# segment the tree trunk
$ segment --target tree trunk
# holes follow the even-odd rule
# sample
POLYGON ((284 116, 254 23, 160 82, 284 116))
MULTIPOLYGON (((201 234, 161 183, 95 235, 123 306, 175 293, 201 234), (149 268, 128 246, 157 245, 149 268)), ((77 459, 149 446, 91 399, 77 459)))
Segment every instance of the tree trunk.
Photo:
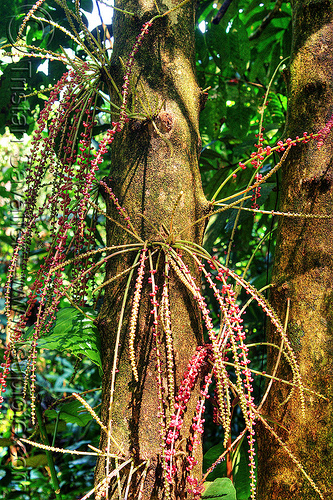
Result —
MULTIPOLYGON (((287 332, 297 355, 304 386, 327 397, 326 400, 305 391, 305 414, 303 417, 298 390, 286 401, 291 388, 284 384, 275 382, 263 411, 269 421, 322 492, 324 499, 333 498, 333 451, 332 366, 333 346, 332 342, 333 312, 333 260, 332 219, 290 218, 284 217, 279 221, 277 245, 273 276, 274 287, 271 296, 271 303, 283 320, 286 316, 288 298, 290 303, 287 332)), ((333 2, 295 0, 293 4, 293 42, 290 69, 287 75, 289 99, 287 129, 287 137, 302 136, 304 131, 315 133, 324 127, 333 113, 333 25, 331 21, 333 12, 333 2)), ((330 135, 319 150, 314 140, 292 149, 283 170, 281 211, 331 216, 333 205, 332 149, 333 141, 330 135)), ((259 445, 259 500, 313 500, 320 497, 293 461, 270 433, 265 429, 258 433, 259 445)), ((286 363, 281 362, 277 376, 291 381, 291 375, 286 363)), ((268 370, 274 366, 277 351, 268 353, 269 365, 268 370)), ((268 341, 279 345, 275 332, 270 331, 268 341)))
MULTIPOLYGON (((132 117, 112 144, 110 176, 106 181, 128 215, 137 233, 149 245, 156 270, 157 301, 160 301, 163 281, 164 255, 158 243, 168 241, 171 245, 179 238, 201 244, 205 223, 193 224, 206 213, 208 205, 203 194, 197 159, 201 148, 198 120, 203 96, 195 79, 194 2, 190 1, 181 8, 155 20, 136 53, 131 79, 131 93, 128 106, 133 105, 133 111, 142 115, 132 117)), ((98 321, 102 339, 103 364, 102 419, 107 428, 111 420, 112 434, 135 466, 146 460, 147 474, 143 480, 144 465, 131 478, 128 498, 138 499, 140 490, 142 500, 168 498, 164 492, 161 456, 161 424, 156 346, 150 293, 149 270, 145 275, 135 339, 136 362, 138 370, 138 382, 134 379, 130 360, 128 330, 137 270, 131 280, 119 342, 116 381, 112 407, 110 410, 110 392, 118 326, 128 274, 117 279, 106 289, 103 306, 98 321)), ((170 295, 176 392, 189 360, 202 340, 201 320, 198 309, 186 288, 171 269, 169 291, 170 295)), ((123 85, 124 68, 120 60, 126 62, 143 24, 157 14, 154 1, 118 1, 116 7, 136 14, 132 16, 116 11, 113 19, 114 47, 111 72, 119 88, 123 85)), ((171 492, 171 498, 186 498, 186 464, 183 458, 196 403, 195 394, 186 412, 178 453, 176 482, 171 492)), ((107 242, 108 246, 138 242, 133 236, 108 220, 107 225, 107 242)), ((106 281, 134 264, 135 253, 129 252, 112 261, 107 270, 106 281)), ((170 417, 172 402, 167 390, 166 350, 163 333, 159 331, 161 338, 162 386, 165 393, 166 420, 170 417)), ((109 216, 124 224, 108 194, 104 192, 109 216)), ((95 475, 97 484, 105 477, 106 465, 104 457, 98 461, 95 475)), ((175 2, 168 0, 163 3, 164 11, 175 7, 175 2)), ((118 498, 117 486, 113 492, 111 484, 107 498, 118 498)), ((106 433, 102 431, 101 450, 107 447, 106 433)), ((198 470, 201 470, 201 451, 197 450, 198 470)), ((128 467, 121 480, 126 486, 128 467)), ((191 266, 192 275, 199 276, 198 270, 191 266)), ((116 94, 112 91, 112 99, 119 104, 116 94)), ((116 449, 112 444, 111 451, 116 453, 116 449)))

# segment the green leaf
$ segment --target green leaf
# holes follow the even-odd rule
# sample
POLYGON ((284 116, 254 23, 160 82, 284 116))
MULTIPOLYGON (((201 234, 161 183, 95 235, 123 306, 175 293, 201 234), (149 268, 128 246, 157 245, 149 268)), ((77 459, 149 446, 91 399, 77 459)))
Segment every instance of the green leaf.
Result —
MULTIPOLYGON (((216 461, 222 454, 225 450, 222 443, 214 446, 209 449, 205 454, 203 458, 203 470, 206 472, 211 465, 216 462, 216 461)), ((224 460, 218 464, 208 476, 208 480, 212 481, 217 478, 222 478, 220 477, 226 476, 226 461, 224 460)))
POLYGON ((196 27, 195 33, 196 47, 199 61, 200 59, 200 64, 202 67, 206 67, 208 65, 209 61, 209 55, 206 44, 204 34, 197 28, 196 27))
POLYGON ((0 471, 1 486, 4 488, 10 485, 11 482, 13 478, 13 474, 11 468, 7 466, 2 465, 2 469, 0 471))
POLYGON ((38 455, 31 456, 22 460, 22 464, 23 466, 32 467, 34 468, 40 466, 44 466, 48 464, 47 457, 45 454, 36 454, 38 455))
POLYGON ((224 500, 237 500, 236 495, 236 491, 230 479, 226 478, 218 478, 213 482, 205 482, 205 490, 202 496, 203 499, 207 499, 224 500))
POLYGON ((208 100, 204 109, 200 115, 200 126, 203 134, 207 134, 211 138, 217 138, 220 131, 221 125, 225 119, 227 110, 224 97, 222 96, 221 89, 223 86, 221 83, 219 92, 215 92, 210 94, 208 100))
MULTIPOLYGON (((232 454, 234 484, 237 495, 237 500, 249 500, 251 494, 248 459, 248 447, 245 439, 242 443, 237 449, 236 452, 232 454)), ((225 450, 222 443, 214 446, 205 453, 203 460, 203 470, 207 471, 210 466, 218 459, 225 450)), ((216 479, 219 478, 225 479, 226 473, 226 461, 221 461, 208 476, 210 482, 204 484, 214 484, 216 479)), ((232 495, 230 498, 234 498, 232 495)))
POLYGON ((236 104, 227 108, 227 123, 231 134, 236 138, 241 140, 245 138, 248 132, 253 111, 252 111, 251 107, 245 107, 246 98, 241 94, 240 94, 236 104))
POLYGON ((211 216, 205 232, 203 246, 207 249, 211 249, 218 237, 222 237, 225 233, 225 228, 227 219, 231 213, 226 210, 225 212, 214 214, 211 216))
POLYGON ((93 10, 93 1, 91 0, 81 0, 80 5, 83 10, 91 13, 93 10))
POLYGON ((62 432, 66 431, 66 422, 62 420, 59 421, 57 425, 55 421, 49 422, 45 425, 46 432, 49 434, 53 435, 55 431, 56 428, 57 430, 57 432, 62 432))
POLYGON ((22 499, 22 491, 10 491, 6 497, 7 500, 15 499, 17 498, 22 499))
POLYGON ((35 42, 35 46, 37 40, 43 40, 44 33, 43 30, 39 29, 35 29, 35 30, 30 29, 28 32, 27 37, 27 44, 29 45, 33 45, 35 42))
POLYGON ((49 96, 46 95, 41 92, 38 93, 38 98, 39 98, 46 101, 49 99, 49 96))
POLYGON ((221 24, 216 25, 212 24, 209 30, 206 34, 206 42, 210 52, 213 58, 215 63, 222 69, 229 64, 230 49, 229 44, 229 37, 221 24))
POLYGON ((13 72, 13 65, 8 65, 4 70, 0 78, 0 107, 1 111, 0 120, 0 132, 1 134, 5 133, 5 126, 10 123, 10 110, 12 106, 12 101, 16 98, 12 89, 13 85, 11 80, 13 72))
MULTIPOLYGON (((102 368, 100 353, 100 339, 98 331, 92 320, 86 317, 74 307, 62 308, 57 312, 55 322, 48 335, 39 339, 38 343, 38 347, 52 350, 67 351, 77 355, 84 355, 90 358, 96 364, 102 368)), ((27 331, 31 334, 33 326, 27 331)), ((89 310, 90 314, 93 312, 89 310)))
POLYGON ((9 438, 0 438, 0 447, 8 447, 12 445, 13 444, 13 440, 9 438))
POLYGON ((64 404, 59 406, 58 410, 46 410, 45 413, 49 418, 56 418, 60 412, 59 418, 63 420, 68 423, 72 423, 81 426, 85 426, 88 422, 92 420, 92 416, 90 414, 84 407, 80 401, 75 400, 69 403, 64 404))
MULTIPOLYGON (((267 15, 271 13, 271 9, 261 9, 258 11, 252 11, 255 13, 251 16, 250 16, 246 22, 246 27, 250 27, 254 25, 256 23, 261 24, 263 20, 267 15)), ((284 12, 280 10, 274 14, 274 18, 282 18, 286 17, 290 18, 290 13, 284 12)))
POLYGON ((243 443, 239 450, 235 458, 235 462, 233 464, 233 471, 234 479, 237 495, 237 500, 248 500, 251 495, 251 486, 249 472, 248 458, 247 447, 247 443, 243 443))
POLYGON ((238 16, 233 20, 229 35, 230 57, 235 69, 239 74, 243 74, 250 59, 250 47, 246 28, 238 16))
POLYGON ((290 27, 288 26, 284 31, 282 42, 283 54, 283 58, 289 57, 291 52, 292 38, 292 33, 291 24, 291 20, 290 23, 290 27))

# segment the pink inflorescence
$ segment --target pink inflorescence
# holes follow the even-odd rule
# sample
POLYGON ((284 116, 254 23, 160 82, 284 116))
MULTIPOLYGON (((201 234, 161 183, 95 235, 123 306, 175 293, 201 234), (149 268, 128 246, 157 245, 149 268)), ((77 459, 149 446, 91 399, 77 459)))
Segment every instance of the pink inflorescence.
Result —
MULTIPOLYGON (((87 216, 91 194, 96 178, 96 174, 113 140, 116 132, 120 132, 128 120, 126 109, 131 74, 135 56, 152 23, 148 22, 143 25, 129 56, 124 81, 119 121, 112 122, 112 126, 104 135, 97 152, 93 150, 91 141, 95 119, 97 92, 87 83, 91 69, 86 62, 82 62, 78 71, 70 70, 63 75, 50 92, 50 96, 39 116, 33 138, 26 180, 26 189, 27 197, 24 218, 25 227, 15 249, 6 287, 7 292, 6 313, 10 318, 9 291, 17 269, 19 256, 23 255, 21 270, 25 270, 33 233, 42 216, 48 216, 51 243, 48 247, 48 255, 38 271, 34 284, 30 288, 27 311, 14 323, 10 321, 11 337, 6 349, 0 376, 0 407, 3 400, 1 393, 5 391, 7 378, 11 362, 11 352, 23 332, 32 309, 38 305, 38 319, 35 325, 27 371, 30 375, 32 392, 32 409, 34 405, 34 396, 36 349, 39 336, 49 331, 55 318, 63 292, 63 269, 67 261, 69 249, 77 260, 71 275, 71 291, 76 303, 83 305, 85 300, 87 282, 90 278, 93 265, 92 256, 88 256, 81 263, 80 256, 92 247, 94 240, 94 226, 87 227, 87 216), (46 191, 46 200, 42 207, 38 208, 37 204, 46 175, 53 177, 52 188, 46 191), (76 132, 81 128, 80 135, 76 132)), ((127 222, 127 227, 132 229, 129 218, 107 185, 105 189, 113 200, 118 210, 127 222)), ((18 37, 20 37, 27 22, 44 0, 38 0, 25 18, 18 37)))
POLYGON ((100 183, 104 188, 109 195, 117 210, 119 214, 123 217, 127 224, 127 227, 129 230, 130 226, 130 218, 126 211, 120 204, 118 199, 113 192, 111 188, 107 185, 105 181, 100 181, 100 183))
POLYGON ((186 470, 190 473, 187 477, 187 482, 190 487, 188 487, 188 492, 196 496, 203 490, 199 487, 198 482, 191 474, 192 469, 198 464, 198 460, 193 457, 194 453, 201 444, 201 437, 204 431, 204 424, 205 420, 203 417, 205 410, 205 402, 209 397, 208 391, 212 380, 212 375, 211 373, 205 376, 203 388, 202 388, 200 393, 201 397, 198 401, 196 407, 196 411, 191 428, 191 434, 189 438, 188 448, 187 465, 186 470))
MULTIPOLYGON (((253 192, 254 191, 251 199, 252 203, 251 208, 255 209, 259 209, 259 204, 257 203, 257 199, 261 196, 260 193, 261 187, 262 186, 258 185, 254 188, 253 192)), ((258 173, 255 174, 255 179, 256 183, 259 183, 260 182, 262 178, 262 174, 258 173)))
MULTIPOLYGON (((173 456, 175 455, 175 442, 179 437, 183 422, 183 417, 193 389, 200 373, 201 368, 207 356, 207 349, 203 346, 199 346, 192 357, 184 374, 178 393, 174 407, 175 412, 171 417, 171 419, 165 441, 166 447, 165 451, 167 475, 167 479, 170 484, 172 481, 172 477, 176 472, 176 466, 173 460, 173 456)), ((188 467, 192 468, 194 465, 194 459, 189 455, 188 467)), ((197 430, 202 425, 201 416, 199 422, 192 424, 197 426, 197 430)))
POLYGON ((319 149, 323 146, 324 142, 330 133, 332 129, 333 125, 333 113, 329 120, 324 127, 324 128, 319 131, 316 138, 318 142, 317 144, 317 148, 319 149))
POLYGON ((129 56, 126 66, 126 72, 124 76, 124 83, 122 88, 122 92, 123 100, 120 110, 119 125, 121 129, 123 125, 128 119, 126 111, 126 107, 129 90, 130 78, 134 63, 134 59, 136 54, 137 53, 145 35, 148 33, 149 29, 152 25, 152 22, 146 22, 142 27, 140 34, 136 37, 136 41, 129 56))

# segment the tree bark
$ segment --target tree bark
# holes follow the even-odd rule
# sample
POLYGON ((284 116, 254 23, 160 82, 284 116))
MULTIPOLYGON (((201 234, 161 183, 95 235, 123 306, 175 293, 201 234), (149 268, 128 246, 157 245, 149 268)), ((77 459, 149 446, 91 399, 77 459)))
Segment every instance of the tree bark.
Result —
MULTIPOLYGON (((333 262, 332 219, 286 218, 279 220, 276 254, 272 281, 274 286, 270 301, 282 319, 286 316, 288 298, 290 302, 287 332, 297 355, 298 362, 305 387, 323 395, 328 399, 319 398, 312 393, 305 393, 305 415, 303 417, 298 390, 286 401, 291 387, 275 382, 263 411, 276 432, 284 441, 320 489, 325 499, 333 498, 333 407, 332 360, 333 350, 332 337, 333 317, 332 308, 333 262)), ((293 4, 293 42, 290 69, 287 75, 289 100, 286 137, 302 136, 304 131, 316 133, 327 123, 333 112, 333 25, 331 21, 333 13, 333 2, 295 0, 293 4)), ((282 211, 307 214, 331 215, 333 206, 332 162, 333 146, 332 136, 329 136, 319 150, 315 140, 293 148, 282 171, 282 197, 280 206, 282 211)), ((258 498, 262 500, 313 500, 320 497, 284 450, 267 430, 261 428, 258 437, 259 451, 258 498)), ((281 362, 277 376, 289 380, 291 375, 286 363, 281 362)), ((276 352, 268 351, 268 370, 275 366, 276 352)), ((276 334, 272 329, 267 341, 280 344, 276 334)))
MULTIPOLYGON (((110 177, 105 181, 111 188, 130 217, 132 223, 140 237, 150 245, 151 251, 158 250, 152 258, 158 271, 155 277, 160 298, 163 276, 164 253, 159 250, 158 242, 169 239, 171 243, 180 238, 201 244, 205 222, 193 224, 207 212, 208 206, 202 191, 198 160, 201 144, 198 121, 202 97, 195 78, 194 2, 190 1, 186 5, 155 21, 145 37, 136 55, 132 75, 132 88, 128 103, 132 103, 134 112, 148 115, 145 119, 132 117, 112 145, 110 177)), ((129 357, 128 338, 128 326, 137 271, 135 270, 125 310, 123 326, 121 332, 113 406, 109 408, 113 360, 119 319, 128 274, 116 280, 106 289, 103 306, 98 321, 102 342, 103 362, 102 419, 107 427, 112 419, 112 434, 136 465, 149 460, 148 470, 143 484, 141 475, 143 466, 130 482, 129 498, 137 499, 141 488, 142 500, 166 498, 163 487, 161 459, 161 445, 156 355, 149 291, 148 272, 144 280, 135 344, 139 381, 134 380, 129 357)), ((177 389, 191 356, 202 341, 202 331, 199 311, 188 291, 172 271, 170 277, 171 316, 174 348, 174 370, 177 389)), ((143 24, 157 14, 155 2, 147 0, 118 1, 116 7, 135 13, 134 17, 115 10, 113 22, 113 31, 115 39, 111 70, 118 87, 122 88, 124 71, 121 61, 126 61, 143 24)), ((172 492, 172 498, 186 498, 184 452, 196 402, 195 394, 186 414, 180 443, 176 485, 172 492)), ((108 246, 136 242, 131 235, 107 220, 107 242, 108 246)), ((112 260, 107 269, 106 281, 134 264, 133 252, 112 260)), ((105 458, 98 460, 95 476, 97 485, 105 476, 105 458)), ((108 215, 122 223, 115 206, 105 193, 108 215)), ((175 6, 175 2, 168 0, 162 4, 165 11, 175 6)), ((105 450, 107 440, 106 433, 102 432, 100 447, 105 450)), ((161 345, 163 369, 166 363, 165 346, 161 345)), ((114 493, 111 486, 108 498, 118 498, 117 488, 114 493)), ((198 470, 201 470, 201 451, 197 450, 198 470)), ((198 270, 192 265, 191 271, 199 279, 198 270)), ((163 370, 162 383, 166 384, 166 374, 163 370)), ((112 99, 117 103, 117 96, 112 91, 112 99)))

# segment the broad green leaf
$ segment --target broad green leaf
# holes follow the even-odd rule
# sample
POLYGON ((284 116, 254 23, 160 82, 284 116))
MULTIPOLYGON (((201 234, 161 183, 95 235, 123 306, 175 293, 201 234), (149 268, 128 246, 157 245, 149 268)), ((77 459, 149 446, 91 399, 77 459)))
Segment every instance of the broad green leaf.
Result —
POLYGON ((232 26, 230 30, 229 35, 230 58, 236 71, 241 75, 243 74, 250 59, 250 48, 247 31, 244 25, 238 16, 232 21, 232 26))
POLYGON ((24 466, 36 468, 34 467, 43 466, 44 466, 48 464, 48 461, 46 455, 41 453, 33 456, 27 457, 29 458, 24 458, 23 463, 24 466))
MULTIPOLYGON (((222 443, 214 446, 208 450, 205 454, 203 458, 203 471, 207 471, 210 466, 218 460, 218 459, 225 450, 222 443)), ((208 478, 211 482, 212 481, 217 478, 222 478, 220 477, 226 476, 226 461, 224 460, 217 465, 209 475, 208 478)))
POLYGON ((236 491, 230 479, 226 478, 218 478, 213 482, 205 482, 205 490, 202 496, 203 499, 228 500, 237 500, 236 495, 236 491))
POLYGON ((206 44, 204 34, 197 28, 196 27, 195 34, 196 46, 198 57, 200 61, 200 65, 204 67, 208 65, 209 61, 209 55, 206 44))
POLYGON ((93 1, 91 0, 81 0, 80 5, 83 10, 91 13, 93 10, 93 1))
MULTIPOLYGON (((276 27, 272 24, 267 27, 263 32, 260 37, 258 43, 258 51, 260 51, 263 47, 267 45, 267 44, 270 45, 275 42, 282 37, 284 33, 284 29, 280 27, 276 27)), ((285 22, 289 22, 286 19, 285 22)))
MULTIPOLYGON (((237 500, 248 500, 251 494, 250 489, 250 484, 248 460, 248 448, 246 440, 243 440, 241 445, 233 455, 232 462, 233 460, 233 474, 234 484, 237 494, 237 500)), ((203 460, 203 470, 206 471, 221 455, 225 450, 221 442, 220 444, 214 446, 205 453, 203 460)), ((217 478, 225 479, 226 473, 226 461, 224 460, 217 465, 213 471, 209 474, 208 479, 210 480, 210 484, 214 484, 217 478)))
POLYGON ((22 499, 22 491, 10 491, 6 496, 6 500, 10 500, 15 499, 17 498, 22 499))
POLYGON ((0 475, 1 485, 3 488, 9 485, 13 478, 13 473, 10 466, 6 465, 8 466, 2 466, 2 468, 0 471, 0 475))
POLYGON ((271 58, 269 72, 269 76, 273 75, 273 74, 280 63, 281 61, 280 57, 281 55, 281 47, 279 42, 278 42, 274 45, 273 43, 273 48, 271 54, 271 58))
POLYGON ((253 114, 253 110, 249 107, 245 106, 246 101, 241 94, 238 100, 234 105, 227 108, 227 121, 228 127, 230 131, 237 139, 241 139, 245 138, 248 132, 250 124, 251 119, 253 114))
POLYGON ((49 96, 46 95, 41 92, 39 92, 38 95, 39 98, 46 101, 49 99, 49 96))
POLYGON ((219 23, 218 25, 212 24, 210 28, 206 34, 206 42, 210 52, 213 58, 215 63, 222 69, 229 64, 230 49, 229 44, 229 38, 224 28, 219 23))
POLYGON ((289 57, 291 52, 292 37, 291 20, 290 23, 290 27, 288 26, 284 31, 282 42, 283 54, 283 58, 289 57))
POLYGON ((24 14, 28 13, 27 7, 23 7, 29 3, 31 7, 34 2, 26 2, 26 0, 1 0, 1 5, 2 21, 0 24, 0 34, 1 38, 5 38, 7 40, 11 34, 11 38, 15 38, 17 34, 17 29, 15 30, 19 24, 23 20, 24 14))
POLYGON ((233 469, 234 481, 237 494, 237 500, 247 500, 251 497, 251 492, 248 459, 247 447, 247 443, 244 441, 235 458, 237 458, 233 464, 233 469))
POLYGON ((217 138, 220 131, 221 125, 225 120, 227 110, 225 102, 225 98, 221 95, 221 88, 223 88, 223 84, 220 84, 220 92, 213 92, 209 94, 208 100, 204 109, 200 115, 200 126, 203 134, 207 134, 211 138, 217 138))
POLYGON ((75 400, 69 403, 67 403, 61 406, 56 410, 52 409, 53 410, 46 410, 45 415, 52 418, 57 418, 57 416, 60 412, 59 418, 63 420, 68 423, 72 423, 76 424, 80 426, 85 426, 92 418, 89 412, 85 409, 80 401, 75 400))
POLYGON ((32 45, 35 43, 36 46, 36 40, 42 40, 44 35, 44 34, 43 30, 39 29, 35 29, 35 30, 30 29, 27 34, 27 44, 32 45))
POLYGON ((222 237, 226 233, 225 228, 227 219, 229 215, 228 211, 227 211, 213 215, 210 219, 207 227, 205 232, 203 246, 207 249, 211 249, 218 237, 222 237))
POLYGON ((67 351, 73 354, 78 355, 82 354, 90 358, 96 364, 101 367, 102 366, 100 354, 100 340, 98 331, 92 320, 88 319, 79 311, 75 307, 62 308, 57 312, 55 322, 48 335, 39 339, 38 343, 38 347, 52 350, 67 351))
MULTIPOLYGON (((246 23, 246 27, 249 27, 256 23, 258 23, 259 26, 263 20, 271 11, 271 9, 260 9, 262 10, 252 11, 255 13, 250 17, 249 17, 246 23)), ((284 12, 280 9, 279 11, 275 13, 274 18, 282 18, 286 17, 290 18, 290 13, 284 12)))
POLYGON ((13 444, 13 440, 9 438, 0 438, 0 447, 8 447, 12 445, 13 444))
POLYGON ((5 127, 10 121, 10 110, 12 106, 12 100, 18 99, 15 94, 13 97, 12 82, 12 74, 13 66, 9 64, 3 71, 3 73, 0 78, 0 107, 1 111, 0 120, 0 131, 2 135, 5 131, 5 127))
POLYGON ((57 428, 57 432, 61 432, 66 431, 66 422, 63 420, 59 420, 61 421, 57 423, 57 425, 55 421, 49 421, 45 426, 46 432, 51 435, 53 435, 55 431, 55 428, 57 428))

